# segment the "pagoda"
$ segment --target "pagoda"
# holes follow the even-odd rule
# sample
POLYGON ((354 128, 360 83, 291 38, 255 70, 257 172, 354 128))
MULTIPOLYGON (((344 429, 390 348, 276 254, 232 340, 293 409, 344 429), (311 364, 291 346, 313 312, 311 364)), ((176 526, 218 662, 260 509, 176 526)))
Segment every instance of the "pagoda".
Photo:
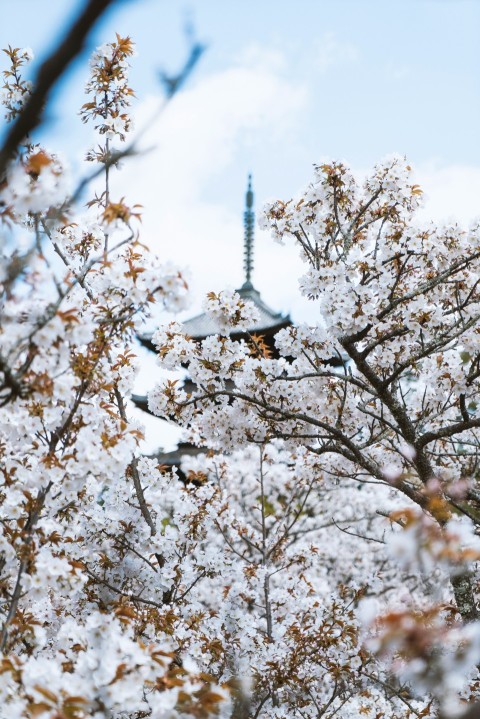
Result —
MULTIPOLYGON (((244 299, 250 301, 255 305, 260 319, 245 331, 234 331, 230 333, 230 337, 235 340, 246 338, 251 334, 261 335, 264 341, 272 352, 272 356, 277 356, 274 344, 274 336, 281 329, 292 325, 290 316, 275 312, 263 301, 259 292, 252 284, 252 277, 254 261, 253 257, 255 217, 253 207, 254 198, 251 175, 248 176, 248 185, 245 200, 244 223, 244 264, 245 280, 242 286, 235 291, 244 299)), ((204 312, 187 320, 183 324, 184 331, 192 339, 200 341, 210 335, 223 333, 215 320, 204 312)), ((140 342, 147 348, 156 353, 156 349, 152 342, 152 333, 146 333, 139 336, 140 342)))
MULTIPOLYGON (((241 287, 236 290, 242 298, 253 303, 257 310, 259 319, 245 330, 231 332, 230 337, 234 340, 246 339, 253 334, 262 336, 263 341, 270 351, 272 357, 277 357, 278 353, 275 347, 274 338, 278 331, 292 325, 290 316, 272 310, 263 300, 259 292, 252 283, 255 214, 254 213, 254 195, 252 187, 252 178, 249 174, 245 199, 244 222, 244 281, 241 287)), ((224 334, 224 332, 213 318, 205 313, 201 313, 187 320, 183 324, 184 333, 196 341, 201 341, 212 334, 224 334)), ((183 457, 205 451, 187 443, 180 443, 175 451, 164 453, 155 454, 161 464, 178 467, 183 457)), ((141 344, 157 355, 157 350, 152 341, 153 332, 138 335, 141 344)), ((149 413, 147 396, 133 395, 131 400, 141 409, 149 413)), ((187 378, 184 383, 184 389, 188 392, 194 391, 195 385, 187 378)))

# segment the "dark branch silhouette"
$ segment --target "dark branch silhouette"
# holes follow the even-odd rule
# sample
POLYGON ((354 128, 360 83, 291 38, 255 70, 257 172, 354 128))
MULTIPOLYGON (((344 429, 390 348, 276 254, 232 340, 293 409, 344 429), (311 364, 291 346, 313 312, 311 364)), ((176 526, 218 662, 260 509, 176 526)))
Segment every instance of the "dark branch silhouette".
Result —
POLYGON ((98 19, 115 0, 89 0, 83 11, 73 24, 61 43, 43 63, 39 69, 32 92, 23 108, 7 134, 0 152, 0 178, 4 176, 7 165, 26 136, 30 133, 41 123, 45 105, 51 90, 73 60, 82 50, 88 34, 98 19))
POLYGON ((187 58, 181 70, 176 75, 170 75, 161 69, 159 72, 159 78, 164 89, 167 99, 171 99, 183 86, 207 48, 206 44, 202 43, 195 39, 194 26, 189 22, 185 29, 185 33, 189 49, 187 58))

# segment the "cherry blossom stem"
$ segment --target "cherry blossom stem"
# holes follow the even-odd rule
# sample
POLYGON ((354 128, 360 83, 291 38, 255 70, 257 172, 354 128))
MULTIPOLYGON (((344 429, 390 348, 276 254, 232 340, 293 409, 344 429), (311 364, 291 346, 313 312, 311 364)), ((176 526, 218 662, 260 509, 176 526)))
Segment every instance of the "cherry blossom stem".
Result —
MULTIPOLYGON (((130 464, 130 469, 137 498, 142 516, 149 527, 153 537, 156 533, 156 527, 145 498, 138 470, 138 460, 135 456, 130 464)), ((115 385, 114 391, 120 415, 123 421, 128 423, 128 419, 123 399, 117 385, 115 385)))

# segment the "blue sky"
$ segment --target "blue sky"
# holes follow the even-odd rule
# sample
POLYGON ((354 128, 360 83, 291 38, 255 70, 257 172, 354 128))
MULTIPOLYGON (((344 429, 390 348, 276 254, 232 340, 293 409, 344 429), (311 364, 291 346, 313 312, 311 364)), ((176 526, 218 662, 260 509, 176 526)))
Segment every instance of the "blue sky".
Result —
MULTIPOLYGON (((162 65, 174 67, 183 56, 182 24, 187 16, 194 19, 199 36, 209 42, 209 49, 193 82, 230 65, 248 48, 256 45, 285 58, 284 76, 301 85, 307 84, 312 93, 311 104, 301 126, 301 143, 307 168, 313 154, 323 151, 347 155, 352 162, 363 164, 392 149, 413 154, 419 162, 434 157, 447 162, 480 161, 478 136, 480 52, 478 33, 480 29, 480 2, 476 0, 247 0, 200 0, 189 3, 161 0, 126 0, 117 4, 95 30, 90 47, 111 37, 114 31, 132 35, 140 51, 132 75, 139 98, 157 89, 155 69, 162 65)), ((32 46, 38 57, 42 57, 83 2, 78 0, 18 0, 4 4, 0 42, 32 46)), ((79 72, 68 78, 73 87, 79 72)))
MULTIPOLYGON (((364 168, 391 151, 405 153, 414 164, 457 165, 480 166, 479 122, 480 110, 480 0, 228 0, 191 0, 190 4, 173 0, 125 0, 117 4, 100 23, 90 41, 90 48, 112 37, 115 31, 133 36, 140 52, 132 70, 132 81, 140 101, 159 90, 156 74, 158 67, 176 68, 183 58, 185 43, 181 28, 187 17, 193 18, 200 38, 210 46, 190 84, 190 89, 223 70, 240 65, 255 51, 277 65, 274 73, 292 88, 305 92, 304 104, 286 137, 272 131, 260 132, 247 121, 238 135, 236 157, 225 171, 214 173, 204 191, 206 199, 219 199, 225 206, 234 205, 247 170, 253 169, 259 196, 292 193, 308 179, 311 164, 324 156, 343 157, 356 167, 364 168)), ((84 3, 78 0, 18 0, 7 2, 2 10, 1 45, 32 46, 39 60, 60 36, 67 22, 84 3)), ((78 126, 73 115, 80 102, 85 69, 80 61, 62 84, 51 114, 50 134, 69 151, 88 140, 88 132, 78 126)))
MULTIPOLYGON (((91 130, 81 125, 76 112, 82 103, 88 53, 97 45, 114 38, 115 31, 133 36, 139 53, 133 61, 131 79, 138 98, 132 110, 138 126, 159 107, 158 68, 175 69, 184 61, 186 46, 182 28, 188 18, 194 22, 198 37, 210 46, 187 87, 155 121, 142 142, 152 151, 126 164, 113 185, 116 192, 144 205, 143 239, 163 257, 192 268, 193 311, 198 310, 204 292, 242 283, 242 217, 246 175, 252 170, 258 208, 267 197, 289 198, 311 179, 311 166, 327 157, 347 160, 360 175, 378 160, 393 152, 405 154, 416 169, 427 198, 423 218, 471 220, 480 212, 480 0, 189 0, 127 0, 116 5, 95 29, 85 56, 80 58, 57 91, 43 135, 50 148, 62 150, 75 166, 92 140, 91 130)), ((79 0, 7 0, 1 10, 0 45, 31 46, 39 61, 62 35, 63 28, 84 3, 79 0)), ((254 282, 273 308, 291 312, 295 320, 314 319, 316 309, 298 298, 297 279, 302 270, 294 248, 279 246, 257 231, 254 282)))

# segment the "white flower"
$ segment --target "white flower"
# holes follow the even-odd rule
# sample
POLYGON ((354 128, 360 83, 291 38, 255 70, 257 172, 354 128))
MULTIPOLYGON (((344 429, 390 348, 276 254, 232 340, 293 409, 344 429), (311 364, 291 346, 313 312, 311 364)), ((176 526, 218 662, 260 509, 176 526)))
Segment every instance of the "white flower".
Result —
POLYGON ((234 329, 243 330, 250 328, 256 324, 259 320, 259 313, 253 302, 243 300, 239 294, 232 290, 224 290, 217 295, 214 293, 209 293, 204 303, 204 309, 218 324, 220 331, 227 332, 234 329))

